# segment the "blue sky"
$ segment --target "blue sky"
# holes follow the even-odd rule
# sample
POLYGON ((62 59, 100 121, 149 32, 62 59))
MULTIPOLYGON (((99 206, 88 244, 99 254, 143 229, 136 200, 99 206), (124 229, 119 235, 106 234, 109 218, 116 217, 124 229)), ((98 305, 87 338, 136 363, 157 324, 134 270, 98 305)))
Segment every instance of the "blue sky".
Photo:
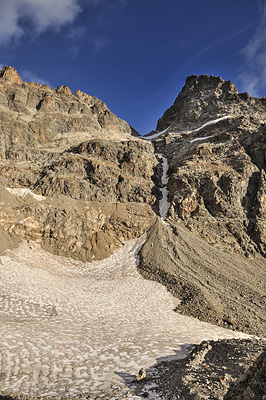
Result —
POLYGON ((266 0, 8 0, 0 0, 0 65, 13 65, 17 69, 23 80, 47 83, 54 88, 63 85, 69 86, 73 92, 80 90, 103 100, 113 112, 143 134, 155 129, 157 121, 166 109, 171 106, 184 84, 187 76, 193 74, 204 74, 220 76, 224 79, 233 81, 240 92, 246 91, 255 96, 266 96, 266 0))

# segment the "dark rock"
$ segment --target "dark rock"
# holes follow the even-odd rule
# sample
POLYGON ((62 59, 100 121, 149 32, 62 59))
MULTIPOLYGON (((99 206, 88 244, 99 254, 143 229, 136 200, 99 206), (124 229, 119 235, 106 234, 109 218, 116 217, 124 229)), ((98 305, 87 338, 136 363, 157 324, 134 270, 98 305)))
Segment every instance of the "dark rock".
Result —
POLYGON ((245 374, 232 384, 224 398, 224 400, 248 400, 252 399, 259 400, 265 400, 266 396, 266 350, 264 350, 258 357, 254 363, 250 367, 245 374))

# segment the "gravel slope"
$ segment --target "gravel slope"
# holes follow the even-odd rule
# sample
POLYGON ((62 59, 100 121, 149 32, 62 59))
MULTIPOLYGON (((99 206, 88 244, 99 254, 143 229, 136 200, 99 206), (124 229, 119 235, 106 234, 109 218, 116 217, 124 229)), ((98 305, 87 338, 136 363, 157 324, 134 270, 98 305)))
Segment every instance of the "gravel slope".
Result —
POLYGON ((266 290, 266 269, 265 260, 259 257, 254 260, 220 251, 189 232, 182 224, 176 225, 167 225, 158 218, 156 222, 149 231, 148 238, 141 250, 139 270, 145 278, 153 279, 165 285, 173 295, 181 299, 181 303, 177 310, 184 314, 225 327, 264 337, 266 322, 265 296, 266 290))

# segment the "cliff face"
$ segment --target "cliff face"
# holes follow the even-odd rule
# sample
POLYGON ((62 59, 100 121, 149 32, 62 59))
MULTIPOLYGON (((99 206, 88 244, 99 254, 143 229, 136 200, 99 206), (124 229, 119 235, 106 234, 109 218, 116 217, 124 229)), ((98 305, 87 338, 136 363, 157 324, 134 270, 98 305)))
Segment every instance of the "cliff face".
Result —
POLYGON ((158 164, 152 144, 143 141, 133 136, 134 130, 124 121, 115 116, 101 100, 78 91, 74 95, 65 85, 54 90, 45 85, 23 82, 14 68, 5 66, 0 73, 0 154, 1 194, 3 198, 0 227, 6 233, 17 239, 27 238, 39 241, 44 247, 57 254, 63 254, 84 260, 100 259, 108 256, 127 239, 138 236, 148 228, 154 217, 154 213, 151 208, 156 202, 156 188, 153 180, 154 170, 158 164), (40 200, 22 191, 26 188, 46 197, 40 200), (7 192, 6 188, 23 189, 15 191, 7 192))
POLYGON ((169 158, 169 199, 171 203, 168 221, 177 222, 182 221, 190 231, 217 247, 249 256, 258 252, 265 256, 266 252, 265 196, 266 192, 265 178, 266 126, 266 98, 258 99, 250 97, 247 93, 239 94, 232 82, 204 75, 189 77, 183 89, 173 104, 158 122, 158 130, 168 129, 165 134, 156 139, 157 151, 163 152, 169 158))
POLYGON ((2 159, 10 159, 18 161, 39 159, 44 150, 53 149, 58 151, 87 139, 98 137, 121 140, 131 138, 132 130, 127 123, 114 115, 102 101, 78 90, 74 95, 67 86, 59 87, 55 90, 46 85, 42 86, 39 84, 22 82, 16 70, 11 67, 4 67, 0 75, 1 136, 2 136, 0 153, 2 159))

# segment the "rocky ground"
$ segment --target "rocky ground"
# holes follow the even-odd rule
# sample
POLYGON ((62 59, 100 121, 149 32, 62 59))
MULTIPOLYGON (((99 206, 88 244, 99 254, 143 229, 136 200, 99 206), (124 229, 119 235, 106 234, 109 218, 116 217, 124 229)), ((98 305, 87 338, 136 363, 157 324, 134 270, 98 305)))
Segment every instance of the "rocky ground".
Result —
POLYGON ((234 340, 206 341, 195 347, 187 358, 180 360, 164 361, 147 370, 147 379, 139 382, 137 391, 143 399, 147 392, 144 387, 152 386, 159 399, 170 400, 201 400, 205 399, 218 400, 264 400, 266 395, 265 372, 265 358, 266 341, 253 339, 245 340, 234 340), (259 356, 259 359, 253 367, 254 362, 259 356))

